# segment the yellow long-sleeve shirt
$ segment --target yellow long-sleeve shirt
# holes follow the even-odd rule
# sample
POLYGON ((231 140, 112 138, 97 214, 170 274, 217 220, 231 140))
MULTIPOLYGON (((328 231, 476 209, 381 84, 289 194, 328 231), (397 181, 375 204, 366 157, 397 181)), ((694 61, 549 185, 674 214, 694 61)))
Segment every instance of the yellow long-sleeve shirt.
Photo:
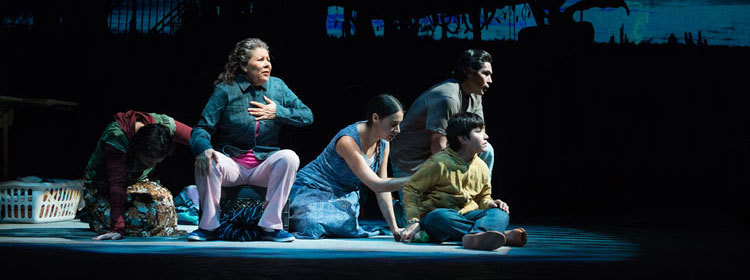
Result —
POLYGON ((403 188, 405 212, 407 221, 418 220, 425 214, 437 208, 445 208, 457 210, 461 214, 480 209, 488 209, 493 202, 489 175, 489 169, 484 161, 475 156, 468 163, 462 160, 456 152, 449 148, 444 149, 430 157, 409 180, 403 188))

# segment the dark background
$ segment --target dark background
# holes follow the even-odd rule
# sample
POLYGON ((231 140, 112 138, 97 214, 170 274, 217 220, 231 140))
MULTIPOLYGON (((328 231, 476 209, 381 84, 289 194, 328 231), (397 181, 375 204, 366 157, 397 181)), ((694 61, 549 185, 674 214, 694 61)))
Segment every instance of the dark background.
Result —
MULTIPOLYGON (((98 138, 114 113, 129 110, 163 113, 194 126, 233 45, 246 37, 259 37, 270 45, 274 76, 282 78, 315 115, 313 126, 283 130, 282 146, 296 151, 303 165, 314 159, 338 130, 363 117, 363 107, 370 97, 386 91, 398 97, 407 107, 422 91, 447 77, 456 57, 466 48, 482 48, 493 54, 494 82, 484 97, 487 130, 496 153, 492 193, 510 204, 515 223, 578 223, 680 227, 704 227, 717 224, 746 227, 747 145, 747 70, 750 48, 705 45, 679 40, 665 45, 616 43, 568 44, 564 39, 541 42, 458 40, 436 40, 420 38, 402 28, 377 38, 362 36, 327 37, 324 27, 326 1, 258 1, 252 13, 229 13, 222 16, 198 16, 185 21, 177 33, 159 35, 135 33, 113 34, 106 28, 107 1, 93 1, 88 4, 38 0, 4 2, 3 15, 26 11, 37 15, 34 26, 5 26, 0 33, 0 95, 33 98, 46 98, 77 102, 76 108, 21 106, 15 109, 14 121, 9 131, 9 179, 33 175, 48 178, 80 179, 98 138)), ((193 183, 192 160, 188 147, 181 147, 158 167, 161 181, 175 193, 193 183)), ((363 204, 364 217, 381 218, 373 199, 363 204)), ((200 1, 229 8, 234 2, 200 1)))

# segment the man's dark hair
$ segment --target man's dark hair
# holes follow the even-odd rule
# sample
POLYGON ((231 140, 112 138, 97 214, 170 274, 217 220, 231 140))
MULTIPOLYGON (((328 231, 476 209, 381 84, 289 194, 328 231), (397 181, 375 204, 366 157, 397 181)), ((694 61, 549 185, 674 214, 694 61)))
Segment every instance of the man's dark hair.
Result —
POLYGON ((173 151, 173 137, 165 126, 158 124, 147 124, 140 128, 131 140, 129 146, 129 150, 146 157, 153 158, 162 158, 167 156, 173 151))
POLYGON ((455 115, 448 121, 448 125, 446 130, 447 138, 449 146, 452 150, 457 151, 462 147, 459 137, 469 137, 471 131, 476 128, 484 128, 484 121, 479 115, 468 112, 464 112, 455 115))
POLYGON ((470 68, 476 71, 480 70, 486 61, 487 62, 492 63, 492 56, 487 52, 483 50, 479 49, 468 49, 461 54, 457 60, 453 73, 453 77, 458 80, 462 82, 467 78, 469 73, 466 70, 470 68))

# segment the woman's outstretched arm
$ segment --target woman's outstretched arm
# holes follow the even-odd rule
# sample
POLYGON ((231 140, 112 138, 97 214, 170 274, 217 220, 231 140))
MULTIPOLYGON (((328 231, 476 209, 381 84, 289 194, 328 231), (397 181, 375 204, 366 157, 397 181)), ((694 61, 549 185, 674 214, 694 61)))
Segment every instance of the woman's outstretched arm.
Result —
POLYGON ((409 177, 397 178, 381 178, 372 170, 369 167, 362 156, 359 146, 353 138, 349 136, 343 136, 336 142, 336 151, 345 161, 348 166, 361 182, 376 193, 390 192, 399 190, 407 182, 409 177))

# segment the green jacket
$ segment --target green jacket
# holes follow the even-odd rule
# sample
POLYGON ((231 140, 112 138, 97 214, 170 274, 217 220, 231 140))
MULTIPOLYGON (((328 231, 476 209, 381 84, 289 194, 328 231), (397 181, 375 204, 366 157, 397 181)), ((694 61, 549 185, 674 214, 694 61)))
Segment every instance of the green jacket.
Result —
POLYGON ((456 152, 449 148, 444 149, 430 157, 409 180, 403 188, 405 212, 407 221, 418 220, 433 209, 444 208, 457 210, 461 214, 480 209, 488 209, 492 203, 489 170, 485 162, 476 156, 469 162, 463 161, 456 152))
MULTIPOLYGON (((129 140, 120 126, 115 120, 105 128, 100 138, 94 151, 90 157, 84 175, 84 179, 87 184, 91 184, 95 182, 107 184, 107 175, 104 163, 104 144, 107 144, 120 151, 127 153, 129 145, 129 140)), ((153 170, 153 168, 147 168, 136 159, 128 166, 126 180, 129 185, 146 179, 153 170)), ((176 128, 175 122, 171 117, 162 114, 150 113, 155 119, 155 123, 163 125, 168 128, 171 135, 174 135, 176 128)))

